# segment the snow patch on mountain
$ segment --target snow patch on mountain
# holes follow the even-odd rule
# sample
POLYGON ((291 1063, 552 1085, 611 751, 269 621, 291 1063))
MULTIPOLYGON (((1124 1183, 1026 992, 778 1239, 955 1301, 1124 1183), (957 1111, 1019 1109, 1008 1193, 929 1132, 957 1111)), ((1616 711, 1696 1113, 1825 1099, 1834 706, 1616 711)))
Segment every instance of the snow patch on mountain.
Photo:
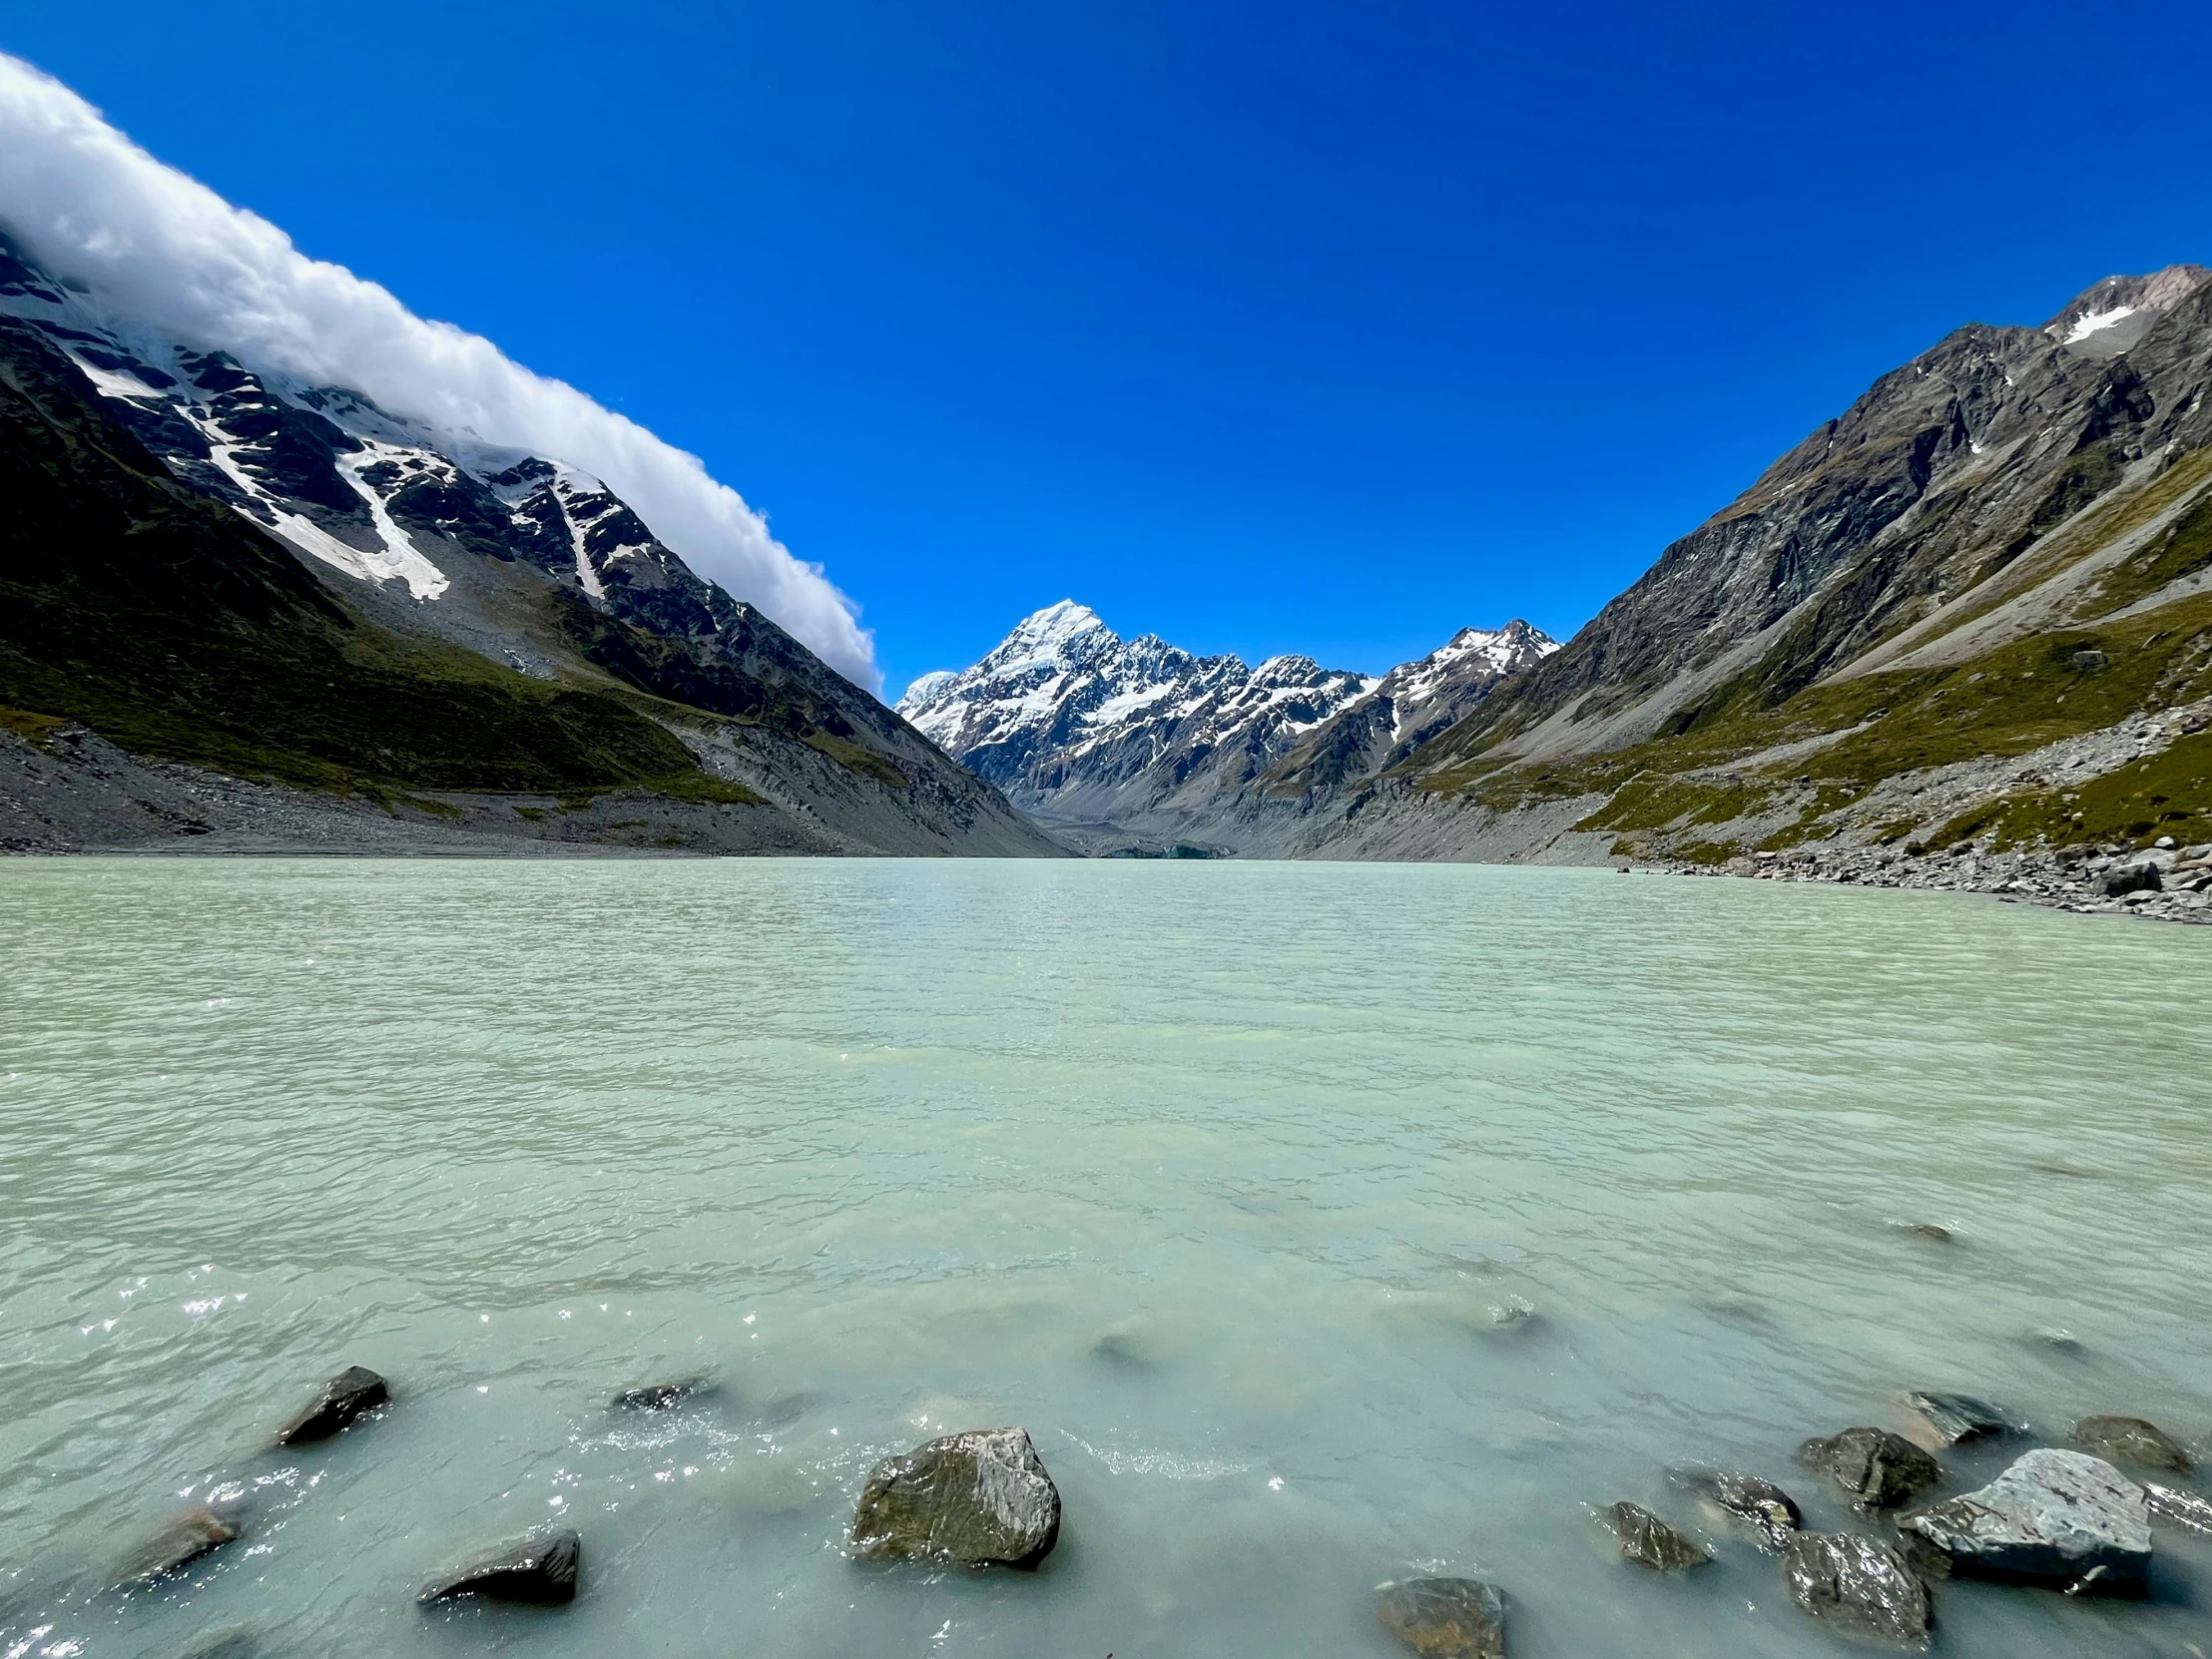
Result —
POLYGON ((2095 332, 2114 325, 2135 314, 2137 307, 2125 303, 2105 310, 2087 313, 2076 319, 2064 336, 2064 343, 2075 343, 2095 332))

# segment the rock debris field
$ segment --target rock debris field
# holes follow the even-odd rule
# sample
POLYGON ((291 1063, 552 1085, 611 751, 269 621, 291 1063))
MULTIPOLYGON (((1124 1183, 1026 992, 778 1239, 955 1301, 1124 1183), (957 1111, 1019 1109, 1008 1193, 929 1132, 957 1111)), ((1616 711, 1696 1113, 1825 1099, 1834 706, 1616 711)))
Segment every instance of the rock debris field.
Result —
POLYGON ((1985 842, 1964 841, 1938 852, 1925 852, 1914 842, 1897 849, 1878 845, 1802 848, 1735 858, 1720 866, 1670 861, 1647 866, 1684 874, 1749 876, 1764 879, 1982 892, 2010 901, 2028 902, 2080 913, 2114 914, 2212 924, 2212 843, 2182 847, 2163 836, 2155 846, 2141 849, 2084 843, 2055 849, 2029 848, 1999 850, 1985 842))
MULTIPOLYGON (((1970 1576, 2034 1593, 2143 1597, 2159 1526, 2212 1535, 2212 1501, 2194 1489, 2195 1461, 2186 1445, 2141 1417, 2099 1414, 2072 1422, 2061 1445, 2039 1444, 2030 1425, 1998 1404, 1954 1391, 1912 1391, 1901 1400, 1913 1434, 1862 1424, 1808 1439, 1798 1452, 1802 1478, 1831 1481, 1863 1525, 1852 1531, 1808 1531, 1798 1502, 1769 1478, 1731 1469, 1684 1467, 1665 1471, 1682 1504, 1719 1538, 1775 1556, 1780 1579, 1803 1613, 1852 1638, 1910 1652, 1931 1646, 1940 1581, 1970 1576), (1949 1496, 1945 1453, 2002 1448, 2010 1457, 1993 1479, 1949 1496)), ((1062 1530, 1061 1497, 1024 1428, 1008 1426, 945 1435, 874 1465, 855 1504, 845 1551, 851 1562, 1035 1571, 1053 1551, 1062 1530)), ((1510 1587, 1470 1578, 1433 1576, 1386 1582, 1371 1591, 1379 1626, 1421 1659, 1506 1659, 1512 1612, 1510 1587)), ((588 1583, 581 1535, 555 1526, 501 1542, 431 1575, 417 1598, 429 1617, 461 1600, 557 1607, 573 1602, 588 1583)), ((253 1534, 253 1515, 244 1508, 200 1505, 178 1516, 131 1555, 115 1584, 126 1595, 177 1583, 208 1556, 253 1534)), ((1690 1575, 1714 1560, 1713 1545, 1633 1501, 1586 1506, 1594 1524, 1612 1536, 1622 1561, 1657 1574, 1690 1575)), ((275 1437, 285 1448, 364 1431, 396 1403, 383 1378, 355 1366, 334 1377, 275 1437)), ((614 1398, 616 1412, 685 1410, 713 1390, 697 1379, 644 1384, 614 1398)), ((193 1659, 247 1659, 263 1650, 252 1631, 232 1631, 194 1652, 193 1659)))

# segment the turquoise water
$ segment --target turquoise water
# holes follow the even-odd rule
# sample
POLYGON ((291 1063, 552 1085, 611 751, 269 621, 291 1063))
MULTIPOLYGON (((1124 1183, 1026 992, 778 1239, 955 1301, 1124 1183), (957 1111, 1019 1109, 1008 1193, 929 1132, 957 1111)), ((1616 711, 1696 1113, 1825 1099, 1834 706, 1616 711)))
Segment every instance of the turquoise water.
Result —
MULTIPOLYGON (((1370 1609, 1374 1584, 1415 1570, 1488 1576, 1508 1592, 1515 1656, 1816 1654, 1839 1647, 1790 1603, 1773 1560, 1712 1531, 1718 1564, 1672 1581, 1609 1560, 1585 1507, 1630 1497, 1703 1528, 1660 1471, 1693 1460, 1769 1474, 1825 1525, 1853 1524, 1789 1454, 1805 1435, 1902 1417, 1902 1388, 1955 1386, 2005 1401, 2054 1434, 2077 1413, 2134 1411, 2194 1440, 2212 1429, 2212 931, 2060 915, 1971 897, 1515 868, 1188 863, 75 861, 0 867, 0 1655, 178 1656, 219 1631, 255 1630, 270 1655, 1389 1655, 1370 1609), (838 1546, 867 1467, 943 1428, 1025 1424, 1065 1496, 1063 1543, 1036 1576, 859 1567, 838 1546), (410 1594, 448 1561, 560 1516, 585 1537, 584 1593, 571 1609, 417 1611, 410 1594), (118 1598, 100 1589, 132 1542, 210 1492, 250 1503, 245 1535, 173 1588, 118 1598), (385 1373, 399 1397, 385 1416, 318 1449, 276 1453, 268 1435, 323 1377, 356 1362, 385 1373), (640 1421, 608 1408, 619 1387, 701 1372, 721 1384, 698 1408, 640 1421)), ((1940 1649, 1989 1656, 2212 1652, 2212 1548, 2161 1531, 2155 1599, 2121 1607, 1966 1584, 1938 1588, 1940 1649)), ((1957 1485, 1992 1465, 1950 1454, 1957 1485)))

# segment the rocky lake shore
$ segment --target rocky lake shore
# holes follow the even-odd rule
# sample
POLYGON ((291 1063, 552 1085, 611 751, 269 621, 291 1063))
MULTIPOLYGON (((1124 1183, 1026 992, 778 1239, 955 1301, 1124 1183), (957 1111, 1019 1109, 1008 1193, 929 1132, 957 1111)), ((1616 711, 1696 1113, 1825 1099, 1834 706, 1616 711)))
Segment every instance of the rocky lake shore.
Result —
POLYGON ((1732 858, 1722 865, 1657 859, 1634 866, 1682 874, 1986 893, 2009 902, 2028 902, 2073 912, 2212 924, 2212 844, 2180 847, 2164 836, 2158 845, 2145 849, 2087 843, 2054 848, 1998 848, 1968 840, 1935 853, 1910 842, 1899 848, 1878 845, 1803 847, 1732 858))
MULTIPOLYGON (((1933 1643, 1937 1585, 1955 1576, 2031 1591, 2157 1601, 2184 1594, 2173 1580, 2153 1581, 2154 1525, 2175 1535, 2212 1535, 2212 1503, 2187 1487, 2131 1478, 2119 1464, 2182 1482, 2196 1474, 2190 1449, 2144 1418, 2104 1415, 2075 1419, 2051 1446, 2019 1414, 1969 1394, 1918 1389, 1900 1395, 1896 1417, 1904 1432, 1866 1424, 1805 1440, 1794 1459, 1811 1479, 1834 1484, 1855 1522, 1841 1531, 1809 1525, 1797 1499, 1762 1476, 1704 1466, 1665 1471, 1684 1517, 1680 1526, 1632 1501, 1583 1505, 1626 1567, 1666 1577, 1690 1576, 1728 1550, 1753 1550, 1777 1560, 1788 1595, 1806 1615, 1852 1638, 1897 1650, 1923 1651, 1933 1643)), ((928 1571, 1039 1570, 1061 1540, 1063 1499, 1024 1428, 1010 1426, 949 1433, 873 1464, 858 1495, 842 1551, 853 1564, 916 1565, 928 1571)), ((1482 1578, 1415 1576, 1375 1586, 1374 1611, 1381 1628, 1421 1659, 1506 1659, 1513 1592, 1482 1578)), ((458 1602, 567 1606, 585 1585, 585 1537, 563 1521, 481 1551, 430 1580, 415 1599, 433 1612, 458 1602)), ((159 1593, 179 1585, 210 1557, 273 1523, 242 1496, 190 1507, 139 1547, 114 1586, 123 1595, 159 1593)), ((367 1428, 395 1407, 386 1380, 356 1366, 336 1376, 274 1437, 274 1447, 296 1450, 367 1428)), ((695 1377, 627 1389, 611 1402, 617 1414, 715 1410, 721 1389, 710 1378, 695 1377)), ((192 1659, 246 1659, 268 1650, 259 1631, 233 1628, 192 1659)))

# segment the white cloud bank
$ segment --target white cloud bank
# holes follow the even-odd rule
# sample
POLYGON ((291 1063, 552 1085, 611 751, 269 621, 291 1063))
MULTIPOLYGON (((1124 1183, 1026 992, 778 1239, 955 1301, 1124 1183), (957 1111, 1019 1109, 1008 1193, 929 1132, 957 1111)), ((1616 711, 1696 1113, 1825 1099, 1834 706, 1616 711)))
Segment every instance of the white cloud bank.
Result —
POLYGON ((298 252, 282 232, 139 149, 72 90, 21 60, 0 53, 0 220, 53 275, 81 282, 119 317, 201 349, 225 348, 247 363, 360 391, 391 412, 439 430, 472 433, 487 443, 539 451, 597 476, 633 506, 662 540, 702 574, 757 606, 846 676, 871 689, 878 685, 870 636, 856 625, 852 607, 816 566, 794 558, 735 491, 711 478, 702 463, 567 384, 531 373, 479 336, 417 317, 384 288, 298 252))

